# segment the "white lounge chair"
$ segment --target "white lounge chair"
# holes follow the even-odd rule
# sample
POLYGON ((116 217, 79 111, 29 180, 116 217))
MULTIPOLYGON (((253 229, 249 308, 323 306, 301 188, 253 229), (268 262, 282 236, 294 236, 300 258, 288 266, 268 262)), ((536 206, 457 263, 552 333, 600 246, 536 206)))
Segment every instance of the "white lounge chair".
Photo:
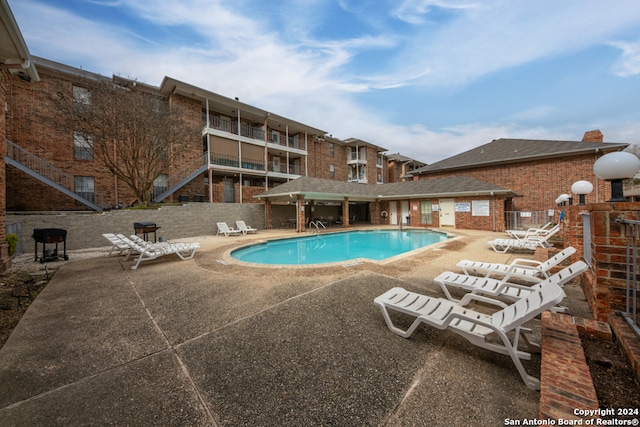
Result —
POLYGON ((130 246, 131 250, 139 253, 139 255, 131 269, 135 270, 138 268, 141 262, 155 259, 166 255, 175 254, 183 260, 187 260, 193 258, 200 245, 199 243, 170 243, 166 242, 162 243, 156 243, 145 246, 139 244, 122 235, 118 235, 118 237, 130 246))
POLYGON ((449 287, 462 289, 473 294, 481 294, 492 297, 503 297, 515 300, 523 298, 536 291, 540 284, 547 281, 563 286, 569 281, 581 274, 588 268, 587 264, 582 261, 578 261, 536 284, 531 286, 522 285, 502 280, 456 273, 446 271, 437 276, 434 281, 440 285, 446 296, 450 301, 465 303, 471 298, 468 293, 460 300, 455 299, 449 291, 449 287))
POLYGON ((217 235, 222 234, 224 234, 227 238, 231 235, 237 235, 241 233, 242 233, 242 231, 237 229, 229 228, 229 226, 225 223, 227 222, 217 222, 217 235))
POLYGON ((547 260, 543 262, 531 259, 516 258, 509 264, 491 263, 478 261, 462 260, 456 264, 466 275, 485 275, 483 277, 502 276, 505 281, 512 277, 533 282, 538 282, 543 279, 549 277, 551 269, 557 266, 576 252, 576 248, 568 247, 547 260))
POLYGON ((501 238, 495 239, 489 242, 488 243, 494 251, 502 253, 517 249, 535 251, 537 247, 545 248, 554 246, 548 242, 550 238, 560 231, 560 227, 558 226, 551 230, 546 235, 535 235, 520 239, 505 239, 501 238))
MULTIPOLYGON (((446 329, 460 335, 475 345, 502 354, 509 355, 527 387, 537 391, 540 387, 540 381, 527 373, 520 359, 530 360, 531 354, 518 349, 520 336, 531 351, 540 349, 539 345, 531 342, 526 335, 532 331, 523 325, 544 311, 557 305, 563 300, 565 293, 561 287, 549 279, 540 282, 538 289, 510 305, 506 306, 492 314, 486 314, 472 310, 447 299, 430 297, 408 291, 402 288, 394 288, 373 300, 380 309, 388 327, 395 334, 408 338, 422 322, 438 329, 446 329), (388 310, 399 312, 416 318, 406 331, 394 325, 388 310), (497 336, 502 343, 487 341, 491 336, 497 336), (509 338, 508 334, 513 336, 513 341, 509 338)), ((474 294, 474 299, 492 303, 497 301, 474 294)))
POLYGON ((259 230, 250 226, 247 226, 245 222, 241 220, 237 220, 236 223, 237 229, 238 229, 245 235, 248 233, 255 233, 259 230))
POLYGON ((556 226, 551 227, 552 223, 550 222, 539 228, 530 228, 526 230, 504 230, 511 238, 521 239, 526 238, 531 236, 540 235, 544 236, 550 232, 554 232, 555 229, 560 227, 560 224, 554 225, 556 226))
POLYGON ((106 238, 112 245, 112 246, 107 256, 111 256, 112 253, 117 250, 119 255, 121 255, 130 249, 129 245, 122 241, 116 234, 112 233, 105 233, 101 235, 106 238))

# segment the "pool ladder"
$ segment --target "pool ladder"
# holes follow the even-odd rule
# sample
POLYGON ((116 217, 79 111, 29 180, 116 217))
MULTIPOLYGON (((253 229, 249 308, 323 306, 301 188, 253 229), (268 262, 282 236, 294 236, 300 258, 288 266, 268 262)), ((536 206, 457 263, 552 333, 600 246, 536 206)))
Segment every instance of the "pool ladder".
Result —
POLYGON ((310 221, 309 226, 309 228, 310 232, 319 233, 320 233, 320 226, 324 229, 326 230, 326 228, 324 224, 319 220, 313 220, 315 221, 310 221), (314 226, 316 229, 316 231, 311 230, 314 226))

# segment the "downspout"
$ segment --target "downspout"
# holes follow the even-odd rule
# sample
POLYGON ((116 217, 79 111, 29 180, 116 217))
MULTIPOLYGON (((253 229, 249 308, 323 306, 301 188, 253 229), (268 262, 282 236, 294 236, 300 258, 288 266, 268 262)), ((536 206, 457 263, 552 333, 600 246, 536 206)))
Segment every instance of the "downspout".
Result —
MULTIPOLYGON (((241 140, 241 130, 240 113, 240 109, 238 105, 237 116, 237 124, 238 146, 238 155, 239 165, 241 168, 242 164, 241 140)), ((239 189, 239 199, 241 205, 243 198, 242 181, 242 174, 240 174, 239 189)), ((237 102, 239 98, 235 98, 237 102)))
POLYGON ((213 189, 212 176, 211 161, 210 163, 211 156, 211 152, 210 135, 208 131, 210 127, 210 115, 208 97, 206 100, 206 123, 207 131, 206 135, 207 147, 207 161, 206 159, 207 164, 209 195, 209 202, 213 204, 213 189))
POLYGON ((268 159, 268 139, 269 141, 268 132, 268 118, 270 115, 269 111, 267 114, 264 120, 264 124, 265 132, 264 140, 265 146, 264 151, 265 173, 265 191, 269 190, 268 189, 268 178, 269 174, 268 168, 269 170, 268 159))
POLYGON ((492 203, 492 231, 496 232, 496 203, 495 196, 493 191, 491 191, 492 203))
MULTIPOLYGON (((114 191, 115 207, 118 208, 119 206, 118 182, 118 179, 116 174, 114 172, 114 191)), ((116 142, 114 139, 114 164, 117 163, 117 151, 116 142)))
MULTIPOLYGON (((308 134, 306 131, 305 134, 305 176, 308 176, 308 134)), ((317 177, 317 167, 315 173, 317 177)))
MULTIPOLYGON (((286 154, 286 173, 288 174, 290 173, 289 164, 289 151, 287 151, 286 154)), ((289 145, 289 138, 288 125, 286 125, 285 128, 286 140, 286 144, 288 148, 289 145)))

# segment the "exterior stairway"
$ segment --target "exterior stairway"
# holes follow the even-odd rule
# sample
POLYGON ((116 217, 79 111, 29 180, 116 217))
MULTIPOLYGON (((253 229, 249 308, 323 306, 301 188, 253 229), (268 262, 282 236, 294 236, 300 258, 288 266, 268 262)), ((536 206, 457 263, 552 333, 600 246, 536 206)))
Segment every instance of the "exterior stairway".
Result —
POLYGON ((207 159, 208 153, 205 152, 203 156, 193 161, 187 166, 169 177, 168 182, 167 189, 159 194, 153 196, 152 201, 156 203, 160 202, 173 193, 203 173, 208 170, 207 159))
POLYGON ((74 192, 74 177, 70 175, 43 159, 10 141, 5 138, 6 150, 5 163, 22 171, 59 191, 96 211, 103 211, 101 204, 97 204, 93 201, 101 201, 103 197, 99 194, 94 192, 94 200, 90 200, 74 192))

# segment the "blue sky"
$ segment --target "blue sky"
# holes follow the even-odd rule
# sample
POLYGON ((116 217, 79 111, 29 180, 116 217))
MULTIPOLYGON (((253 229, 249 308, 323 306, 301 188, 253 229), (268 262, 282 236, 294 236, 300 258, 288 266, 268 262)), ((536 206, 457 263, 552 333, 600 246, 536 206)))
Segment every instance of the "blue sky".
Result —
POLYGON ((640 143, 640 9, 636 0, 605 2, 600 0, 532 1, 486 0, 130 0, 8 0, 31 54, 109 76, 116 74, 158 86, 166 75, 324 130, 341 139, 356 137, 429 164, 499 138, 581 140, 585 130, 601 129, 607 142, 640 143))

